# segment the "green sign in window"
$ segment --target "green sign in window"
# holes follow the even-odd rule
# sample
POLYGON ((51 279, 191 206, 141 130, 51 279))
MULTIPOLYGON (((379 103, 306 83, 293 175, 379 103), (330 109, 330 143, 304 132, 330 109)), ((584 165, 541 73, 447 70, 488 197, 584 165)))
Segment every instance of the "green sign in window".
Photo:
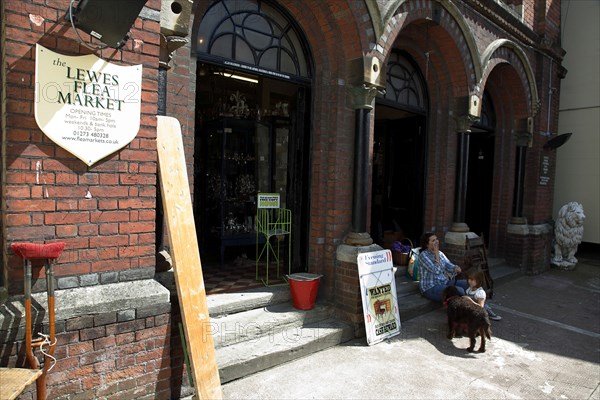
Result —
POLYGON ((280 194, 278 193, 259 193, 258 196, 258 208, 279 208, 280 206, 280 194))

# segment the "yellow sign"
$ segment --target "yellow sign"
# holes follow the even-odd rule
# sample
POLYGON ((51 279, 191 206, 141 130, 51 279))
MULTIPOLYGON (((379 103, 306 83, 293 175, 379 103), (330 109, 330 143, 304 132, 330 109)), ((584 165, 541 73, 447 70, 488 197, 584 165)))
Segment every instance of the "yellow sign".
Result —
POLYGON ((120 66, 109 63, 92 54, 83 56, 68 56, 56 53, 38 44, 36 49, 35 94, 35 118, 39 127, 53 142, 74 155, 89 166, 129 144, 137 135, 140 125, 142 65, 128 66, 120 66))
POLYGON ((279 208, 280 206, 280 194, 278 193, 259 193, 258 196, 258 208, 279 208))

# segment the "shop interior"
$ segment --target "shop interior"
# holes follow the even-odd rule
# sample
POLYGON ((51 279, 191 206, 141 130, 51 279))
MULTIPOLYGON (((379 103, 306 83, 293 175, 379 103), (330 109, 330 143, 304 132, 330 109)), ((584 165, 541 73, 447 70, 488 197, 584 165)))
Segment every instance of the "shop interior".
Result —
MULTIPOLYGON (((196 121, 194 161, 194 202, 195 220, 208 293, 213 279, 223 291, 234 291, 239 287, 261 284, 256 278, 257 262, 260 276, 265 273, 265 236, 257 233, 257 193, 277 193, 279 197, 279 208, 291 210, 293 218, 292 231, 285 235, 279 235, 274 239, 280 260, 280 274, 271 281, 279 282, 288 271, 288 262, 292 260, 293 272, 302 272, 307 228, 304 216, 307 211, 307 177, 309 136, 306 132, 306 86, 274 77, 244 73, 215 65, 199 63, 197 77, 196 121)), ((269 272, 274 277, 273 253, 271 253, 269 272)))

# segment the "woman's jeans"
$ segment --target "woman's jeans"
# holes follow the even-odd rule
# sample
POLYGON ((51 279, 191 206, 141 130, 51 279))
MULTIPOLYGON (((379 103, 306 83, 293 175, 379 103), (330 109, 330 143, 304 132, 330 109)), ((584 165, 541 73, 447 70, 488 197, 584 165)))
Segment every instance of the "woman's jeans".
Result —
POLYGON ((466 294, 464 290, 468 288, 468 284, 467 280, 449 280, 444 284, 437 285, 423 292, 423 296, 433 301, 442 302, 442 294, 444 290, 447 286, 452 286, 452 285, 456 286, 461 296, 466 294))

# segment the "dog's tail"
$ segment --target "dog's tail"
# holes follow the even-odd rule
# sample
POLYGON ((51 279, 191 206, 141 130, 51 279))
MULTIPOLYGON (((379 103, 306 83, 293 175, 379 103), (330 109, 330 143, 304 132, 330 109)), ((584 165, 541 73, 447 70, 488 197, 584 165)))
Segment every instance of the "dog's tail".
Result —
POLYGON ((491 322, 486 312, 485 320, 484 329, 483 328, 486 337, 489 339, 491 339, 492 332, 491 327, 491 322))

